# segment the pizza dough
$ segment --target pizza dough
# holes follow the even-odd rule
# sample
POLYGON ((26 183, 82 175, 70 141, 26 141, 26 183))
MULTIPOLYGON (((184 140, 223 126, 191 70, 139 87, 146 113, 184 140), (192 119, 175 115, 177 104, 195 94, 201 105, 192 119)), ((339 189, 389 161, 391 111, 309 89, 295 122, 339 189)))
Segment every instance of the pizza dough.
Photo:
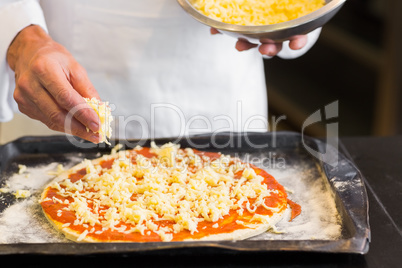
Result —
POLYGON ((201 240, 236 240, 245 239, 265 232, 281 220, 288 207, 286 190, 273 177, 263 170, 242 162, 238 159, 218 153, 203 152, 188 148, 180 150, 179 145, 169 143, 159 147, 154 144, 149 148, 137 147, 132 150, 123 151, 92 160, 86 160, 60 175, 44 189, 40 201, 45 215, 55 228, 61 232, 70 240, 81 242, 147 242, 201 240))

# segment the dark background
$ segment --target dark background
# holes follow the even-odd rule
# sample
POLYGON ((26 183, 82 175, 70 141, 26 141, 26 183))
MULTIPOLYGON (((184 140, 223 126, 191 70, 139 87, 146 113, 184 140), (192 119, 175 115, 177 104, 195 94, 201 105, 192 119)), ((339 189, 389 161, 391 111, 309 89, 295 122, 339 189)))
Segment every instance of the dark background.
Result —
MULTIPOLYGON (((287 119, 278 124, 278 129, 301 131, 302 124, 308 115, 334 101, 339 101, 339 116, 336 120, 339 124, 339 136, 391 135, 402 134, 400 127, 402 120, 399 116, 399 91, 401 90, 402 62, 401 52, 402 48, 402 19, 398 18, 402 12, 402 5, 400 0, 348 0, 336 16, 324 27, 317 43, 308 53, 298 59, 286 60, 276 57, 265 61, 270 116, 276 116, 285 115, 287 119)), ((325 136, 325 123, 306 128, 307 134, 314 136, 325 136)))

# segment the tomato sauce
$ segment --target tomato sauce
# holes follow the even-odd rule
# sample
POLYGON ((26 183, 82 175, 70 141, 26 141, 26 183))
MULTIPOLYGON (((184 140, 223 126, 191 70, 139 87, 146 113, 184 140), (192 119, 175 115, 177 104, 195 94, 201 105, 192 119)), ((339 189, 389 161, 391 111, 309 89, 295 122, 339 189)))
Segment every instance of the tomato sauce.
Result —
POLYGON ((288 203, 291 209, 291 217, 289 221, 291 221, 295 218, 301 214, 301 206, 298 204, 289 199, 287 199, 287 203, 288 203))

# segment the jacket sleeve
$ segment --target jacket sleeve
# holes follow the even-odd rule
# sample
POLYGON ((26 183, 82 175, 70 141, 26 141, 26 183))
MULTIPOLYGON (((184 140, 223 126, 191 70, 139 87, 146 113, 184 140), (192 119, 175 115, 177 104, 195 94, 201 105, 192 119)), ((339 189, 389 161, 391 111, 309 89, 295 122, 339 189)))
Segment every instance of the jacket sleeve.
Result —
POLYGON ((30 25, 38 25, 47 31, 47 29, 43 13, 38 0, 0 0, 0 122, 12 120, 14 111, 17 111, 17 106, 13 98, 13 93, 15 86, 14 72, 10 68, 6 60, 6 56, 9 45, 10 45, 15 37, 21 30, 30 25))

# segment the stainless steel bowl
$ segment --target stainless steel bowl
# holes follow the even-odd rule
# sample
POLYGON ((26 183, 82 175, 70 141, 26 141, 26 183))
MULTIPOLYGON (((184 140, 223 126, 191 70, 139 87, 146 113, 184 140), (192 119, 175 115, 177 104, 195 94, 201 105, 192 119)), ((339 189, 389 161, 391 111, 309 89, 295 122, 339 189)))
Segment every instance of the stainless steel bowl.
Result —
POLYGON ((339 10, 342 7, 346 0, 326 0, 326 5, 319 9, 302 17, 289 21, 276 24, 259 26, 247 26, 230 24, 221 22, 208 17, 199 12, 190 4, 188 0, 177 0, 184 10, 193 17, 193 18, 206 25, 217 29, 221 32, 234 37, 238 38, 240 37, 245 38, 251 41, 264 39, 268 39, 279 42, 287 40, 293 36, 298 35, 305 34, 317 28, 321 27, 331 19, 339 10))

